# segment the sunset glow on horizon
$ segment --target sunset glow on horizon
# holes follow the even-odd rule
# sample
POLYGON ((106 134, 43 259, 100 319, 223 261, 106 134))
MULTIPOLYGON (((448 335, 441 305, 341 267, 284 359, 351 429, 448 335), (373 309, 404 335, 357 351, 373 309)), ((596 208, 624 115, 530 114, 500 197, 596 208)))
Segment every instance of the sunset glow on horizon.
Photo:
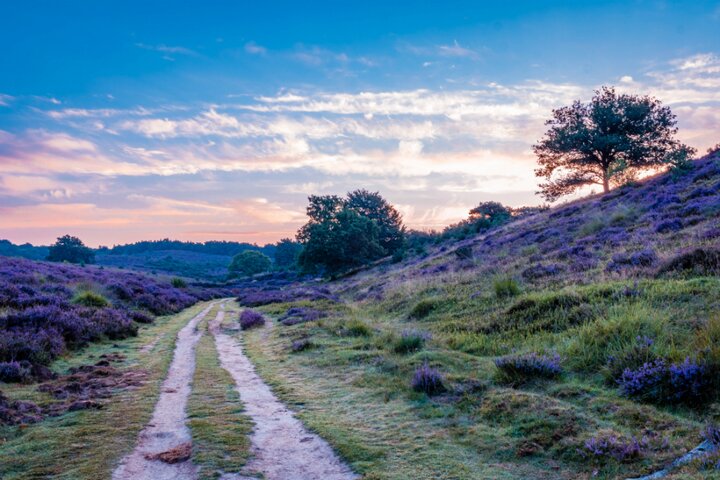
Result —
POLYGON ((0 237, 16 243, 51 244, 60 235, 73 234, 92 246, 167 238, 192 241, 229 240, 264 244, 292 236, 305 221, 306 197, 311 194, 341 194, 359 187, 379 192, 400 210, 409 228, 437 229, 461 219, 478 202, 492 200, 513 206, 540 204, 532 146, 542 135, 552 109, 588 98, 602 85, 614 85, 619 91, 656 96, 678 116, 679 138, 702 153, 720 141, 720 7, 717 2, 561 2, 496 4, 425 2, 422 9, 405 2, 373 2, 337 11, 331 2, 280 2, 265 6, 225 2, 204 2, 202 6, 124 2, 120 5, 79 2, 26 2, 4 7, 0 75, 0 237))

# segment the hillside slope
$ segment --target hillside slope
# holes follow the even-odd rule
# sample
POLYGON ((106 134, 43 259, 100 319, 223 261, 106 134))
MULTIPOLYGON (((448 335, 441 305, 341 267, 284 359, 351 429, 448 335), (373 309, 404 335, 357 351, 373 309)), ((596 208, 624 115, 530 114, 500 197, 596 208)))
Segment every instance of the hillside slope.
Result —
MULTIPOLYGON (((340 451, 356 470, 373 479, 590 478, 626 478, 655 471, 700 443, 705 424, 720 421, 720 163, 719 157, 698 160, 690 173, 676 177, 666 173, 615 191, 569 203, 460 242, 440 245, 426 255, 399 263, 380 265, 325 286, 330 290, 319 296, 318 287, 284 288, 274 295, 270 284, 260 294, 239 299, 279 320, 276 327, 249 335, 246 346, 261 375, 275 385, 286 401, 302 405, 301 418, 340 451)), ((711 478, 717 457, 679 469, 669 478, 711 478)))

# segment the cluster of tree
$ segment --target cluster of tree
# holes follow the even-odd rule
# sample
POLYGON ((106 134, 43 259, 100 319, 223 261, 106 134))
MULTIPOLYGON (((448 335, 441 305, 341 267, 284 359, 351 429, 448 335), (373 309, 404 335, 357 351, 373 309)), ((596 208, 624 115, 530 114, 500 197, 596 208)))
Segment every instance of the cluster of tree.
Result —
POLYGON ((8 240, 2 239, 0 242, 0 254, 1 256, 26 258, 34 260, 42 260, 46 259, 49 253, 49 248, 45 246, 33 246, 32 244, 28 243, 17 245, 14 244, 8 240))
POLYGON ((439 236, 440 239, 463 239, 482 232, 498 227, 511 221, 547 210, 547 206, 513 208, 494 201, 483 202, 471 210, 470 209, 468 218, 445 228, 439 236))
POLYGON ((65 262, 81 264, 91 264, 95 262, 95 254, 93 250, 85 245, 79 238, 68 235, 60 237, 57 240, 49 249, 47 260, 57 262, 65 262))
POLYGON ((228 256, 233 256, 247 250, 254 250, 259 251, 270 257, 274 255, 275 245, 271 244, 260 246, 244 242, 220 241, 192 242, 172 240, 166 239, 151 241, 141 241, 130 244, 122 245, 118 245, 111 248, 101 247, 97 253, 106 253, 116 255, 127 255, 170 250, 191 251, 189 252, 228 256))
POLYGON ((298 231, 297 238, 302 245, 298 258, 298 263, 302 271, 333 274, 369 263, 380 258, 394 254, 403 248, 406 231, 399 212, 378 193, 365 190, 357 190, 347 194, 344 198, 336 195, 320 196, 310 196, 307 211, 309 221, 298 231))

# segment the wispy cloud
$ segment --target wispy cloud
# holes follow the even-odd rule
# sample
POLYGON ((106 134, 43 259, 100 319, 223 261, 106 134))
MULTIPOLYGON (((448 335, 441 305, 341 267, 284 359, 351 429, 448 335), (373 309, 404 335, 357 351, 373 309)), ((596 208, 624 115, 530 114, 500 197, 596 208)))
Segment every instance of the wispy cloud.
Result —
POLYGON ((163 44, 151 45, 140 43, 136 43, 135 46, 141 49, 158 52, 164 54, 163 58, 170 61, 174 61, 174 55, 181 55, 193 57, 199 56, 199 53, 194 50, 180 46, 171 46, 163 44))
POLYGON ((14 97, 10 95, 4 94, 0 94, 0 106, 9 106, 12 101, 14 100, 14 97))
POLYGON ((260 45, 252 41, 245 44, 244 49, 247 53, 254 55, 267 55, 267 48, 260 45))

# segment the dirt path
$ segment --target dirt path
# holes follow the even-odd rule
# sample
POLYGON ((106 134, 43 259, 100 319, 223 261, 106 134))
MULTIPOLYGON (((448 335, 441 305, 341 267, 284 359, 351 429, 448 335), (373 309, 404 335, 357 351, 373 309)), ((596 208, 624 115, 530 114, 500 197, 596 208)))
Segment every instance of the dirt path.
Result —
POLYGON ((195 366, 195 347, 202 334, 196 327, 214 306, 216 302, 208 306, 179 331, 173 358, 166 378, 161 388, 161 393, 151 420, 140 434, 135 450, 123 460, 112 476, 113 480, 191 480, 197 477, 196 467, 189 461, 166 462, 189 457, 191 434, 186 425, 186 405, 191 389, 191 383, 195 366), (168 453, 164 461, 155 458, 162 453, 168 453))
MULTIPOLYGON (((222 367, 228 371, 234 380, 247 414, 256 423, 251 437, 253 457, 246 467, 246 475, 262 474, 266 480, 346 480, 358 478, 337 456, 328 444, 317 435, 307 431, 299 420, 294 417, 291 411, 276 398, 270 389, 255 372, 253 365, 243 352, 240 344, 230 336, 222 332, 220 327, 225 313, 222 310, 210 325, 210 329, 215 339, 222 367)), ((226 476, 227 479, 244 477, 226 476)))

